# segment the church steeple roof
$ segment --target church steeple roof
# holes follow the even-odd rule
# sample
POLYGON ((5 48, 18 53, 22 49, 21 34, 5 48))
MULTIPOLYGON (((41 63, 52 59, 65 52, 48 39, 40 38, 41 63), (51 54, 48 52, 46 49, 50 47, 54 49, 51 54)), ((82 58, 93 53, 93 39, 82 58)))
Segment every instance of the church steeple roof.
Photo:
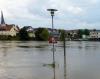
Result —
POLYGON ((4 15, 3 17, 3 12, 1 10, 1 24, 5 24, 4 15))

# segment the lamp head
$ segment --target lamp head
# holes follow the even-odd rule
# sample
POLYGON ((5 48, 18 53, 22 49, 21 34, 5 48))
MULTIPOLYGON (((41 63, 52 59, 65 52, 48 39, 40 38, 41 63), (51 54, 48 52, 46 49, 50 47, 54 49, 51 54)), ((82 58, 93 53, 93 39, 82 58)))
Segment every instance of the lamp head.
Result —
POLYGON ((53 15, 54 17, 54 12, 59 10, 55 9, 47 9, 47 11, 50 11, 52 17, 53 15))

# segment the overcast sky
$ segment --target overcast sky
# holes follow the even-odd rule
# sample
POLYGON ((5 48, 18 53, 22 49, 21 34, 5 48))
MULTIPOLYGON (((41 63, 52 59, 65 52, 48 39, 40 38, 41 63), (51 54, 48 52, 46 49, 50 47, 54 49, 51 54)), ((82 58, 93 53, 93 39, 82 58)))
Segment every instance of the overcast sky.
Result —
POLYGON ((51 17, 49 12, 47 12, 48 7, 49 8, 54 8, 59 10, 55 13, 54 22, 55 28, 70 29, 82 29, 86 28, 91 29, 100 29, 100 0, 0 0, 0 10, 2 10, 5 18, 6 23, 9 24, 16 24, 22 26, 20 27, 29 25, 35 27, 51 27, 51 17))

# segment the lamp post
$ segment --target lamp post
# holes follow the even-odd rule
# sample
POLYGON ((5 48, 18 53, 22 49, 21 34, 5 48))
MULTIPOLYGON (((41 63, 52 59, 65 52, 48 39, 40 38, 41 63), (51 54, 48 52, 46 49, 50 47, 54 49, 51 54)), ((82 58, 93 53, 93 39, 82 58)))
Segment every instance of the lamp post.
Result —
MULTIPOLYGON (((53 22, 54 12, 59 10, 56 9, 47 9, 48 12, 49 10, 52 18, 52 38, 54 38, 54 23, 53 22)), ((53 44, 53 64, 54 70, 53 68, 54 75, 54 79, 55 79, 55 47, 54 49, 55 45, 54 47, 54 42, 52 42, 53 44)))

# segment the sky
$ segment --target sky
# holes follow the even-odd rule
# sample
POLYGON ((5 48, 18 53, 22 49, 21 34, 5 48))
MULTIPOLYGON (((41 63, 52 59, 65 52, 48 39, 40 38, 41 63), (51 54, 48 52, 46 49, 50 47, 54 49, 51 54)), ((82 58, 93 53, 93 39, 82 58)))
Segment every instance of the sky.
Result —
POLYGON ((2 9, 5 20, 5 22, 8 24, 15 24, 21 26, 19 27, 28 26, 32 26, 33 28, 42 27, 51 27, 51 19, 50 12, 47 11, 47 9, 52 8, 56 9, 59 11, 55 12, 54 21, 54 28, 63 29, 100 29, 100 0, 0 0, 0 9, 1 11, 2 9))

